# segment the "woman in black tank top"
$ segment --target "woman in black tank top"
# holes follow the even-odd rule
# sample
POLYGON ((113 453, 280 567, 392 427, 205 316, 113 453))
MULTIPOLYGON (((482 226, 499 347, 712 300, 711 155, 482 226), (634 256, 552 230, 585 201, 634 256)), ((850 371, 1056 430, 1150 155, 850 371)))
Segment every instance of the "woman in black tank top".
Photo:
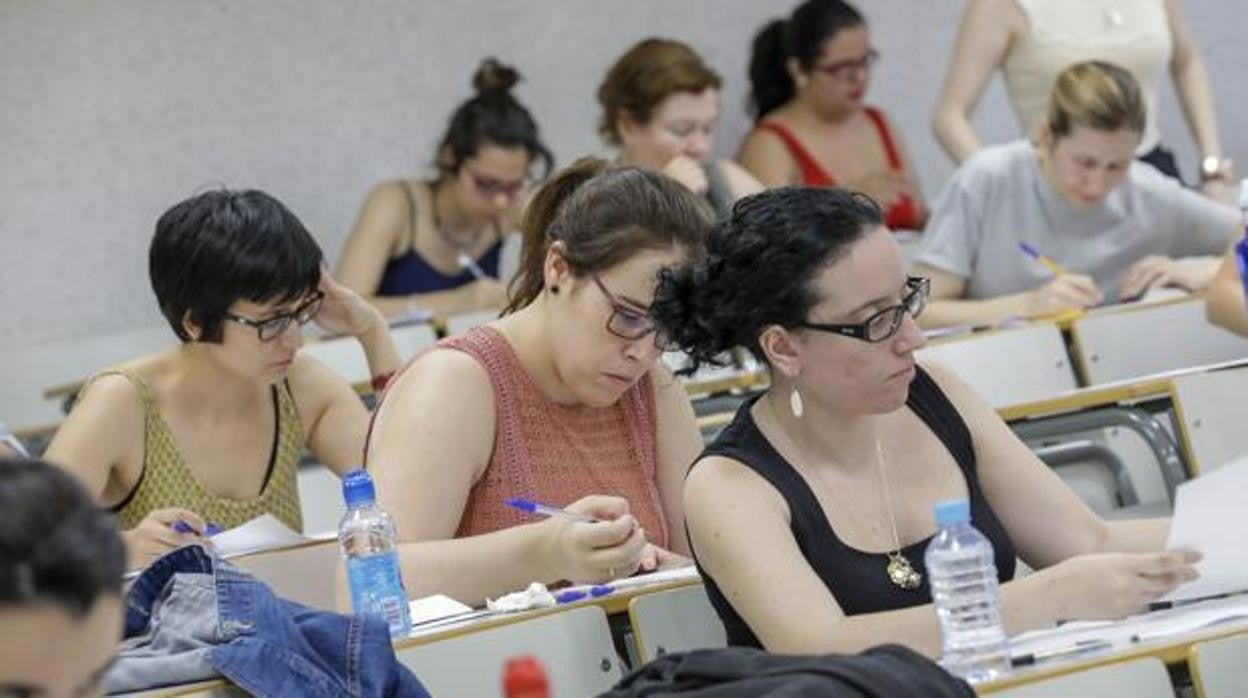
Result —
POLYGON ((882 224, 879 208, 865 196, 837 190, 788 187, 742 199, 728 221, 714 228, 705 258, 664 273, 651 311, 671 343, 703 362, 743 345, 771 368, 772 386, 747 404, 689 471, 685 485, 686 528, 710 598, 725 625, 730 643, 786 652, 856 651, 883 642, 899 642, 934 656, 939 650, 939 631, 923 564, 924 549, 934 532, 933 505, 944 499, 968 499, 974 524, 994 545, 1006 630, 1011 634, 1064 619, 1118 617, 1136 610, 1194 576, 1194 553, 1163 551, 1169 519, 1104 522, 1021 443, 990 407, 956 377, 939 367, 916 365, 913 354, 925 341, 914 319, 925 307, 930 282, 904 275, 899 249, 882 224), (1015 554, 1040 571, 1014 582, 1015 554))

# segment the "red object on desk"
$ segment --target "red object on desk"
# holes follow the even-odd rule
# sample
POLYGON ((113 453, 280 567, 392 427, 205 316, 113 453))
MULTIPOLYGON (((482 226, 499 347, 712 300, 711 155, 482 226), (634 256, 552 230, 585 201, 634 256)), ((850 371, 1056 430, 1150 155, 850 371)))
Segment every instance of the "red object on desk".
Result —
POLYGON ((503 683, 503 695, 507 698, 550 698, 549 685, 545 670, 539 662, 531 655, 525 655, 508 659, 504 670, 503 683))

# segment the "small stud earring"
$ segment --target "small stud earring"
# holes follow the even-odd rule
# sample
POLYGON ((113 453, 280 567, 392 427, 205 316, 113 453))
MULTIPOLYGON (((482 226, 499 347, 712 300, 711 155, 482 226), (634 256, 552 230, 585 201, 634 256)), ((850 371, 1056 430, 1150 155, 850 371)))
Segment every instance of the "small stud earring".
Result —
POLYGON ((552 294, 558 294, 559 292, 559 286, 557 285, 552 285, 548 288, 552 294))

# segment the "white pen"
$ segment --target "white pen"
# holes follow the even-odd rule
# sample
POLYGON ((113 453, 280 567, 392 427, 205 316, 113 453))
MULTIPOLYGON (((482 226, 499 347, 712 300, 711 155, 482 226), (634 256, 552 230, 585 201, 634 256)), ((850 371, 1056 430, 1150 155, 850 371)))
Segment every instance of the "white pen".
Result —
POLYGON ((468 270, 473 277, 478 280, 484 280, 488 276, 475 260, 467 254, 461 252, 457 257, 457 261, 461 268, 468 270))

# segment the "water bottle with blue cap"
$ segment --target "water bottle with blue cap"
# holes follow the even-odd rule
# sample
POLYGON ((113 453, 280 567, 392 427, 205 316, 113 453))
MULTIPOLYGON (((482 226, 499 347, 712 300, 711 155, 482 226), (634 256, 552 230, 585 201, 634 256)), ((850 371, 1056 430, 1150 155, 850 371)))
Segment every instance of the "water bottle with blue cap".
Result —
POLYGON ((343 491, 347 510, 340 523, 338 535, 341 552, 345 560, 349 588, 353 611, 358 614, 379 616, 388 624, 392 638, 401 638, 410 635, 411 621, 407 595, 403 586, 396 546, 396 530, 392 519, 376 502, 375 488, 370 475, 364 469, 354 469, 343 477, 343 491))
POLYGON ((940 623, 942 638, 941 665, 951 673, 973 683, 993 680, 1008 674, 1011 666, 1007 638, 1002 625, 998 576, 991 542, 970 524, 970 508, 966 499, 939 502, 935 507, 936 533, 926 549, 925 562, 934 604, 940 623))

